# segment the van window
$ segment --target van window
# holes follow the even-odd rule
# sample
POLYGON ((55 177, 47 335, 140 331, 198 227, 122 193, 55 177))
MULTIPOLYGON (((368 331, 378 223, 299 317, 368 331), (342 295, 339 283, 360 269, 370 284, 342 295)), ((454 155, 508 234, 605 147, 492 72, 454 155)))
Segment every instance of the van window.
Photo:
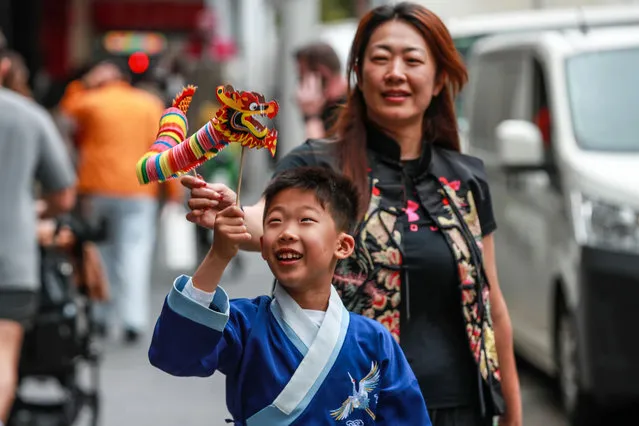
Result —
POLYGON ((534 72, 533 109, 532 107, 533 115, 531 121, 537 125, 540 130, 545 149, 549 148, 551 144, 552 130, 552 125, 550 105, 545 74, 543 68, 538 60, 534 60, 533 64, 534 72))
POLYGON ((555 155, 555 148, 553 138, 554 117, 552 104, 550 98, 551 92, 548 86, 548 81, 546 75, 546 71, 539 60, 534 59, 533 63, 534 83, 532 108, 533 116, 531 121, 536 124, 541 132, 545 158, 545 169, 548 175, 551 188, 558 192, 562 192, 561 175, 557 166, 555 155))
POLYGON ((470 141, 473 147, 486 151, 496 152, 495 135, 495 129, 503 120, 512 119, 531 119, 532 65, 532 58, 522 52, 508 52, 481 56, 477 61, 471 75, 473 89, 472 97, 467 100, 470 104, 468 110, 469 114, 468 118, 470 141))
POLYGON ((639 86, 637 82, 637 70, 639 70, 639 47, 633 48, 585 53, 568 59, 566 65, 567 86, 574 131, 577 142, 582 149, 615 152, 639 152, 639 121, 636 116, 639 109, 639 86))

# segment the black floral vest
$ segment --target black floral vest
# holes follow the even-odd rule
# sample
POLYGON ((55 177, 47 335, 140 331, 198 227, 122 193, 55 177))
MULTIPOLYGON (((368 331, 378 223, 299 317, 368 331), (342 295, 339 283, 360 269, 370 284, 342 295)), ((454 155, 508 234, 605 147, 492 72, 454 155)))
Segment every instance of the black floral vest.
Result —
MULTIPOLYGON (((421 203, 443 232, 457 264, 461 291, 461 306, 469 345, 484 386, 479 387, 482 406, 496 415, 504 412, 504 400, 501 392, 500 373, 489 301, 490 290, 482 261, 482 234, 474 196, 481 192, 478 176, 484 177, 483 165, 476 159, 428 144, 423 148, 430 151, 430 165, 424 164, 424 173, 413 179, 421 203)), ((400 316, 401 286, 404 275, 402 267, 402 227, 397 224, 403 205, 404 176, 401 163, 392 156, 369 149, 369 177, 371 196, 368 212, 356 231, 356 249, 351 257, 339 263, 333 282, 348 310, 372 318, 385 325, 399 343, 400 337, 400 316)), ((318 158, 317 164, 335 166, 324 155, 318 158)), ((315 140, 314 144, 326 144, 315 140)))

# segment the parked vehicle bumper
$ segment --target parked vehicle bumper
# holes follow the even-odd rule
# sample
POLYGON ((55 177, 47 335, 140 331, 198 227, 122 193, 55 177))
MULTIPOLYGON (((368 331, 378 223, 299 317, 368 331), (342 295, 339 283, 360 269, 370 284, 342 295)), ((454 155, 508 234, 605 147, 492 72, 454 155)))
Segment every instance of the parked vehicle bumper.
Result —
POLYGON ((606 250, 584 247, 581 256, 579 280, 580 294, 577 310, 577 319, 579 331, 581 370, 582 385, 592 396, 601 401, 639 398, 639 254, 619 253, 606 250))

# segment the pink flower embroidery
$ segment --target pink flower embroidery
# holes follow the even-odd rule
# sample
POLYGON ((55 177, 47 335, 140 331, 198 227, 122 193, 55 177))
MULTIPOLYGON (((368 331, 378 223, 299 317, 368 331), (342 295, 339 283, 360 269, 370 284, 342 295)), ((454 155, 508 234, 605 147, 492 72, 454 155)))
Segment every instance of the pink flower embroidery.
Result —
POLYGON ((458 273, 461 280, 462 284, 466 285, 469 284, 473 284, 474 282, 472 275, 473 267, 467 262, 463 261, 458 264, 458 273))
POLYGON ((375 292, 373 298, 373 300, 372 305, 375 310, 380 310, 384 309, 387 303, 387 296, 379 292, 375 292))
POLYGON ((410 222, 415 222, 419 220, 419 216, 417 213, 419 206, 418 204, 411 200, 408 200, 407 203, 406 207, 402 209, 407 215, 409 223, 410 222))
POLYGON ((387 311, 377 318, 378 321, 386 327, 397 340, 399 340, 399 310, 390 310, 392 311, 387 311))
POLYGON ((450 182, 444 177, 440 177, 439 179, 442 184, 451 188, 452 190, 457 191, 460 189, 460 182, 459 180, 451 181, 450 182))

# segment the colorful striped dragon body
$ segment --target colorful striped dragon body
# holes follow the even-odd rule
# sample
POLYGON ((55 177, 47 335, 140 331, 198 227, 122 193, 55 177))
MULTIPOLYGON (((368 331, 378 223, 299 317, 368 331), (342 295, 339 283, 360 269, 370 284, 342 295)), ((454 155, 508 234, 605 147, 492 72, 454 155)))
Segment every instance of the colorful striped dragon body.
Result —
POLYGON ((167 108, 161 118, 157 137, 150 149, 138 162, 136 168, 138 180, 142 185, 152 182, 163 182, 183 175, 215 156, 230 143, 238 143, 247 148, 267 148, 273 157, 276 151, 277 131, 266 127, 258 121, 258 117, 274 118, 280 109, 276 101, 267 102, 262 94, 254 92, 239 92, 229 85, 216 87, 216 96, 221 105, 214 118, 187 139, 188 125, 186 115, 196 88, 192 86, 185 87, 174 100, 171 107, 167 108))

